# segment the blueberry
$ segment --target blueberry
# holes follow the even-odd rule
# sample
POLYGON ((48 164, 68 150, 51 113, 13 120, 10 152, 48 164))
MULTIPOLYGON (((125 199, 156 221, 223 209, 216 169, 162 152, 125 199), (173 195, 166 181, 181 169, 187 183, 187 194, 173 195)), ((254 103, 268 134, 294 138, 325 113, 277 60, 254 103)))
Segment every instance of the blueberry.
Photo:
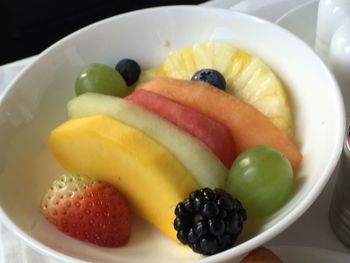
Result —
POLYGON ((198 71, 192 76, 191 80, 196 81, 201 81, 206 82, 222 90, 225 90, 226 84, 226 83, 225 79, 221 73, 216 70, 212 69, 202 69, 198 71))
POLYGON ((116 70, 121 74, 125 81, 128 86, 130 86, 137 82, 141 73, 141 69, 138 63, 135 61, 131 59, 123 59, 119 61, 115 67, 115 71, 116 70))

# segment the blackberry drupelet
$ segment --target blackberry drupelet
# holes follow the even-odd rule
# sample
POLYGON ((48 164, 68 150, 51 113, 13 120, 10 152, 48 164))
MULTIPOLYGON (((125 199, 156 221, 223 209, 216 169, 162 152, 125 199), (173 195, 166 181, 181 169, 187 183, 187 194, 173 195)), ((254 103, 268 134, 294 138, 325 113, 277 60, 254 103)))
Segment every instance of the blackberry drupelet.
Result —
POLYGON ((225 250, 234 246, 234 244, 243 227, 243 222, 247 219, 246 212, 239 200, 235 199, 223 190, 217 189, 202 188, 191 193, 188 198, 178 204, 175 209, 175 213, 176 217, 174 221, 174 227, 177 232, 177 237, 180 242, 191 247, 194 252, 206 255, 211 255, 225 250))

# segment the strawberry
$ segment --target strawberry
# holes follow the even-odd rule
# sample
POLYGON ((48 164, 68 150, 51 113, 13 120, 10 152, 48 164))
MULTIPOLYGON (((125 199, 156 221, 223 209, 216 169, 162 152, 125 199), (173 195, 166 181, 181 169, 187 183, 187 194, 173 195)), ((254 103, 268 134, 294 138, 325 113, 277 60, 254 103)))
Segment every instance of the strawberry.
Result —
POLYGON ((131 218, 128 206, 122 195, 118 191, 115 187, 108 183, 91 179, 85 176, 74 174, 65 174, 54 181, 48 192, 44 196, 41 203, 41 213, 60 230, 72 237, 92 243, 100 246, 111 247, 117 247, 125 245, 129 239, 131 228, 131 218))

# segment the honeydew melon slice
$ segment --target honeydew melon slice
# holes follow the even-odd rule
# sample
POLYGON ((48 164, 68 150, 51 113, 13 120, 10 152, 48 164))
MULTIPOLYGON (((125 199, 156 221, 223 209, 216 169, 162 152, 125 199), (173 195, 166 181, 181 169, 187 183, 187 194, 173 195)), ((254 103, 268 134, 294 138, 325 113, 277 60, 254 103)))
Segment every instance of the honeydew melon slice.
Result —
POLYGON ((69 118, 78 118, 100 114, 107 115, 136 128, 143 132, 159 143, 165 146, 183 165, 201 187, 222 188, 225 186, 228 174, 228 170, 223 164, 207 146, 200 141, 169 122, 133 103, 121 98, 94 93, 86 93, 75 98, 68 102, 67 109, 69 118))

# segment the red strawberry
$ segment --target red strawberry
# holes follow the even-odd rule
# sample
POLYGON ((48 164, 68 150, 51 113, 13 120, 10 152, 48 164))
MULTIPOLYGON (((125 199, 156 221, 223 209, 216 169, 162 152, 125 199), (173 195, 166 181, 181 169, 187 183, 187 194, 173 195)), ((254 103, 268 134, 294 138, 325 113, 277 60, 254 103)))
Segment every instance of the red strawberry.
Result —
POLYGON ((108 183, 100 181, 93 180, 85 176, 74 174, 65 174, 54 181, 51 187, 42 200, 41 207, 41 211, 44 216, 60 230, 69 235, 76 238, 93 243, 100 246, 111 247, 117 247, 125 245, 129 239, 131 228, 131 219, 129 209, 125 200, 115 187, 108 183))

